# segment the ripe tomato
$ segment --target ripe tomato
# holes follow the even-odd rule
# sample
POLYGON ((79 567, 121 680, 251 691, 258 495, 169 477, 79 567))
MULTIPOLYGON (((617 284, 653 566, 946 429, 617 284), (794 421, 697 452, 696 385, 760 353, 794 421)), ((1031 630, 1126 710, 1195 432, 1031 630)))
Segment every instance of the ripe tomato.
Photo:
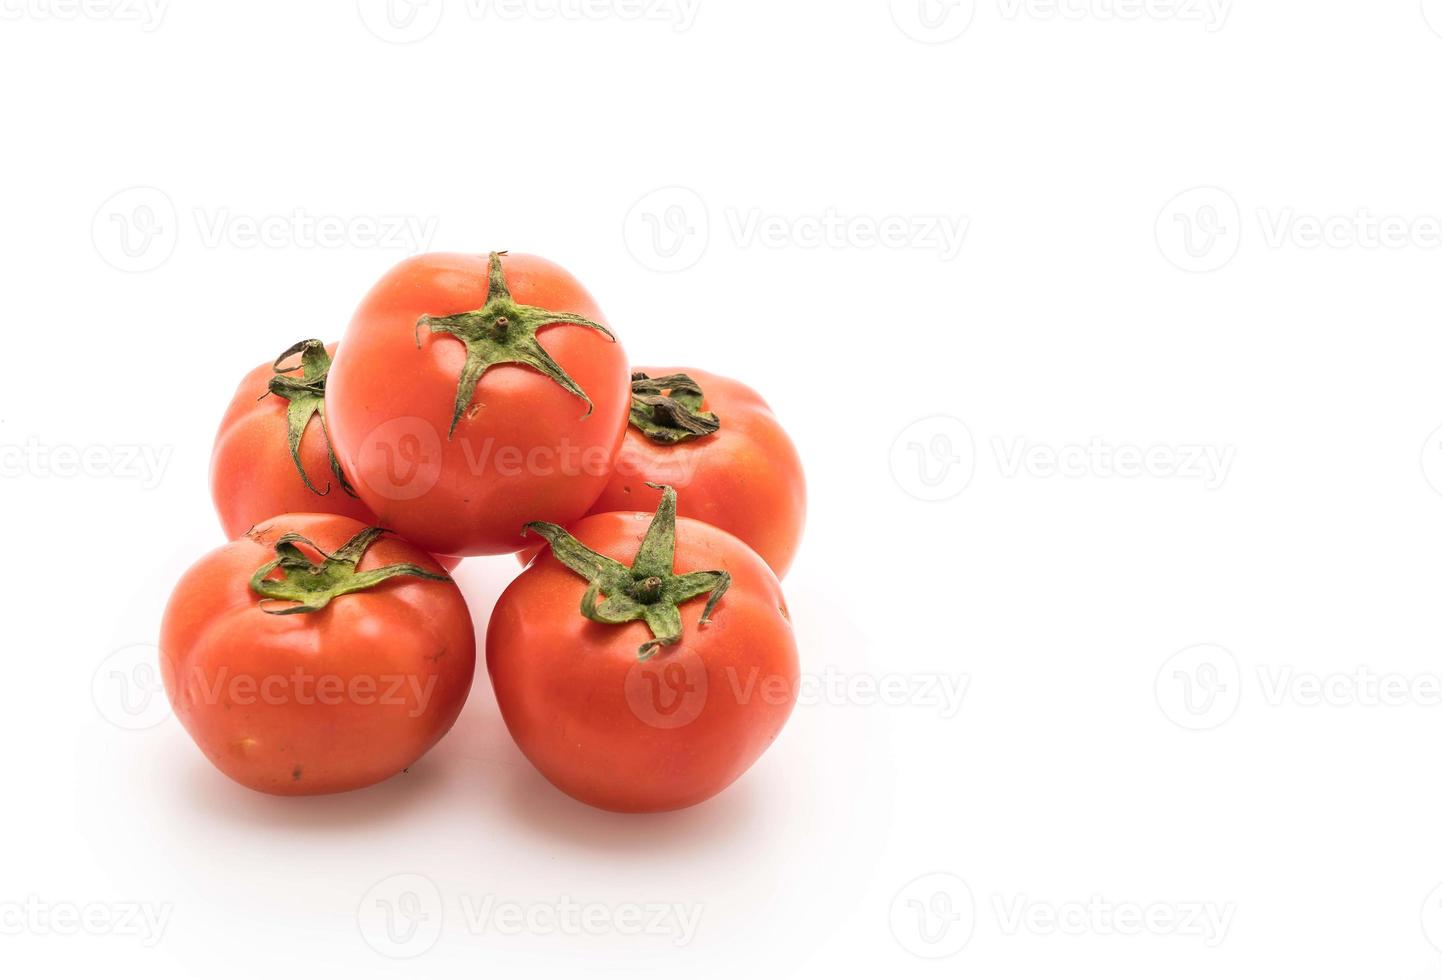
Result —
POLYGON ((633 399, 630 421, 612 478, 590 512, 654 509, 660 494, 646 484, 668 484, 680 489, 680 514, 731 532, 757 551, 780 578, 788 571, 798 548, 805 520, 806 486, 798 452, 765 401, 752 389, 736 381, 701 370, 689 368, 638 368, 633 376, 633 399))
POLYGON ((258 366, 243 378, 222 420, 212 451, 210 479, 213 502, 227 538, 239 537, 257 523, 284 513, 311 512, 335 513, 369 524, 377 523, 369 510, 353 491, 332 455, 326 428, 323 394, 335 344, 327 346, 318 340, 307 340, 293 346, 272 364, 258 366))
POLYGON ((513 552, 525 545, 519 530, 529 520, 569 522, 585 514, 608 480, 625 425, 630 396, 626 358, 589 293, 563 269, 539 257, 492 252, 490 256, 435 253, 406 260, 382 278, 361 304, 341 344, 329 378, 326 396, 331 434, 345 472, 381 523, 436 554, 470 555, 513 552))
POLYGON ((627 813, 685 808, 714 796, 746 771, 777 736, 793 708, 798 674, 797 650, 780 585, 765 562, 737 538, 702 522, 675 517, 675 491, 665 487, 657 513, 613 512, 584 517, 567 532, 555 525, 531 524, 550 544, 501 595, 490 622, 486 644, 487 665, 504 721, 524 755, 558 788, 587 804, 627 813))
POLYGON ((466 699, 475 668, 475 638, 465 599, 431 556, 407 542, 342 516, 298 513, 274 518, 202 558, 182 577, 165 611, 161 639, 161 675, 175 713, 207 758, 227 776, 253 789, 284 796, 338 792, 374 784, 412 765, 450 729, 466 699))

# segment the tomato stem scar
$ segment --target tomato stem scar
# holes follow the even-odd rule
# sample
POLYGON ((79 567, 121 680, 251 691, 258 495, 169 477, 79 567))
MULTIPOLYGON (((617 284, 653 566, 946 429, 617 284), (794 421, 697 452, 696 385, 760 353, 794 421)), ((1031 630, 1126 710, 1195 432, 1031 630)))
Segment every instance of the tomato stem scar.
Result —
POLYGON ((525 532, 534 531, 549 543, 553 555, 564 565, 590 583, 581 601, 581 614, 596 622, 614 625, 644 619, 654 638, 638 647, 638 660, 647 660, 664 647, 681 642, 683 629, 678 604, 705 594, 710 594, 699 622, 705 626, 730 585, 730 573, 716 570, 674 574, 676 503, 676 491, 670 486, 647 484, 663 492, 661 501, 631 567, 593 551, 560 526, 542 521, 525 524, 525 532))
POLYGON ((448 575, 431 572, 413 563, 398 563, 360 572, 357 565, 371 545, 388 531, 378 527, 368 527, 355 535, 334 554, 328 554, 308 539, 296 533, 283 534, 275 544, 276 559, 257 569, 249 583, 251 590, 262 597, 258 607, 273 616, 314 612, 323 608, 335 597, 368 590, 396 576, 408 576, 441 581, 451 581, 448 575), (300 543, 308 546, 321 556, 321 562, 314 562, 299 548, 300 543), (285 608, 271 609, 266 606, 267 599, 296 603, 285 608), (268 578, 277 569, 282 573, 279 578, 268 578))
POLYGON ((448 439, 471 401, 480 378, 490 367, 500 364, 519 364, 533 368, 585 403, 587 407, 583 418, 590 415, 594 407, 591 399, 539 343, 537 332, 542 327, 555 324, 570 324, 589 327, 614 342, 616 338, 606 326, 574 313, 553 311, 518 303, 513 299, 502 268, 501 259, 507 252, 490 252, 487 300, 480 309, 440 316, 422 315, 416 323, 416 344, 420 347, 420 330, 424 325, 433 334, 448 334, 461 341, 467 349, 467 358, 459 376, 448 439))
POLYGON ((721 422, 714 413, 701 411, 704 395, 699 385, 685 373, 652 378, 640 371, 632 373, 632 397, 629 423, 654 443, 673 444, 688 440, 702 438, 719 430, 721 422))

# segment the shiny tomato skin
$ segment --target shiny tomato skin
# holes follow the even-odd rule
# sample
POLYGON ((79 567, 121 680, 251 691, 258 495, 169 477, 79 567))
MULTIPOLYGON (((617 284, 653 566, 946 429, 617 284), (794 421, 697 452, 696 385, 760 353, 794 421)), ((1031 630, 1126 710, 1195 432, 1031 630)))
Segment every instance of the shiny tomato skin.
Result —
POLYGON ((704 394, 702 409, 717 414, 721 429, 702 438, 671 445, 657 444, 629 425, 612 476, 590 512, 655 509, 661 493, 646 484, 671 485, 678 489, 678 515, 699 520, 734 534, 760 554, 780 578, 787 573, 797 552, 805 523, 806 484, 799 454, 767 403, 757 392, 740 382, 696 368, 637 367, 652 378, 682 373, 697 381, 704 394))
MULTIPOLYGON (((366 526, 344 516, 296 513, 274 518, 200 559, 179 582, 164 613, 161 637, 161 673, 174 713, 208 759, 225 775, 252 789, 276 795, 304 795, 347 791, 380 782, 412 765, 451 728, 467 697, 475 667, 475 636, 466 603, 455 583, 396 576, 369 590, 336 597, 323 610, 282 616, 264 613, 248 584, 253 572, 274 558, 274 543, 284 532, 297 532, 332 553, 366 526)), ((388 534, 375 542, 361 559, 360 570, 409 561, 433 572, 440 568, 429 554, 388 534)))
MULTIPOLYGON (((373 525, 376 519, 360 499, 344 492, 330 469, 326 435, 319 415, 310 418, 299 448, 302 463, 313 486, 330 492, 320 494, 306 487, 289 452, 287 415, 289 403, 282 397, 269 393, 268 382, 275 372, 269 363, 256 367, 242 379, 222 419, 212 450, 210 477, 212 499, 227 539, 237 538, 256 524, 280 514, 306 512, 333 513, 373 525)), ((336 345, 329 344, 326 349, 333 357, 336 345)), ((300 376, 298 367, 288 374, 300 376)), ((298 356, 289 360, 298 365, 298 356)))
MULTIPOLYGON (((489 292, 487 254, 434 253, 406 260, 385 275, 363 300, 342 341, 327 384, 327 406, 332 436, 343 466, 381 523, 432 552, 464 556, 509 553, 524 547, 520 529, 531 520, 567 523, 585 514, 608 480, 629 412, 629 374, 623 347, 589 327, 564 323, 542 327, 536 337, 548 353, 593 401, 589 416, 584 402, 532 367, 506 363, 486 370, 453 433, 448 435, 467 347, 457 338, 420 328, 417 345, 417 321, 423 316, 445 316, 482 308, 489 292)), ((509 253, 501 261, 512 297, 519 303, 578 315, 607 324, 594 299, 572 275, 544 258, 509 253)))
MULTIPOLYGON (((713 797, 742 775, 776 738, 794 706, 799 667, 796 645, 780 584, 764 561, 734 536, 696 520, 678 520, 675 571, 729 570, 734 580, 706 626, 699 625, 705 597, 682 603, 683 639, 644 662, 638 661, 637 649, 652 636, 640 621, 614 626, 591 622, 578 611, 587 583, 555 559, 547 546, 502 595, 492 615, 486 641, 487 664, 504 721, 524 755, 558 788, 586 804, 618 812, 655 812, 689 807, 713 797)), ((581 542, 605 555, 630 564, 654 515, 612 512, 587 517, 568 528, 581 542)))

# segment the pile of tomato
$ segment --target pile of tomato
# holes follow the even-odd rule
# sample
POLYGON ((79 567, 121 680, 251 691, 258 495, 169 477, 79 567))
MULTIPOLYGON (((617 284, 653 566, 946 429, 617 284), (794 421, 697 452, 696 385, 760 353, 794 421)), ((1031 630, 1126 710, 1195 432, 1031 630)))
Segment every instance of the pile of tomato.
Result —
POLYGON ((375 784, 407 769, 449 732, 466 705, 475 671, 476 639, 469 603, 449 573, 466 556, 518 554, 522 570, 494 602, 485 639, 486 663, 501 716, 522 753, 556 787, 587 804, 628 813, 677 809, 709 799, 743 774, 777 736, 794 706, 798 667, 796 643, 779 581, 795 557, 804 521, 805 485, 798 453, 764 400, 744 384, 697 369, 633 366, 592 295, 564 269, 535 255, 419 255, 393 268, 367 293, 338 345, 304 339, 244 377, 221 423, 212 456, 211 493, 229 543, 201 558, 175 587, 161 626, 161 671, 175 713, 206 757, 224 774, 252 789, 286 796, 338 792, 375 784))

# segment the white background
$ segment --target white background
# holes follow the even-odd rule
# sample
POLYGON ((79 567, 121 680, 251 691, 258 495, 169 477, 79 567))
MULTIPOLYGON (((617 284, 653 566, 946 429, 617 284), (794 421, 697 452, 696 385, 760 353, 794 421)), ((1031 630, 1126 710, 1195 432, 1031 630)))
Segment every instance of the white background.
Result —
MULTIPOLYGON (((640 976, 1435 977, 1442 962, 1442 793, 1433 761, 1442 735, 1442 334, 1439 330, 1442 2, 1065 0, 1061 2, 561 0, 475 5, 354 3, 0 0, 4 352, 0 367, 5 806, 0 811, 0 962, 8 974, 253 977, 263 972, 468 978, 604 970, 640 976), (635 361, 693 364, 744 379, 768 396, 807 460, 812 506, 804 549, 786 583, 810 683, 782 739, 738 785, 682 814, 631 818, 589 810, 548 787, 508 741, 483 671, 456 730, 408 775, 340 798, 272 799, 232 785, 207 765, 154 693, 157 620, 174 580, 220 538, 205 480, 213 429, 240 375, 303 336, 335 340, 373 279, 412 250, 497 248, 546 254, 590 286, 635 361), (628 903, 677 908, 700 924, 627 934, 628 903), (520 907, 531 925, 508 932, 467 920, 486 903, 520 907), (393 945, 375 912, 388 904, 418 925, 410 943, 393 945), (552 921, 562 901, 591 906, 589 929, 552 921), (154 933, 128 919, 137 908, 165 920, 154 933), (935 692, 965 688, 955 713, 935 692), (957 249, 935 230, 965 229, 957 249)), ((515 566, 498 558, 461 566, 478 629, 515 566)))

